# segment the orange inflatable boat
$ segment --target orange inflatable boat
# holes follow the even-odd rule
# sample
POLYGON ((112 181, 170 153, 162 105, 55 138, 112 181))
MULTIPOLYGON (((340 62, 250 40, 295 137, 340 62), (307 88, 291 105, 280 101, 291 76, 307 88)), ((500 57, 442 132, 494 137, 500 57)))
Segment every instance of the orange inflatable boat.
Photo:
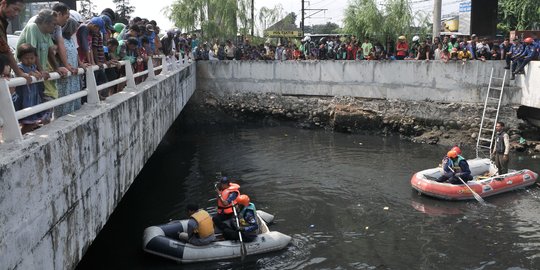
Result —
MULTIPOLYGON (((482 197, 486 197, 533 185, 538 177, 538 174, 527 169, 512 171, 506 174, 494 176, 497 170, 494 164, 488 159, 474 159, 468 161, 471 172, 473 176, 473 180, 467 182, 471 189, 482 197)), ((442 175, 442 167, 424 170, 416 173, 411 179, 411 184, 413 188, 422 194, 448 200, 465 200, 474 199, 472 192, 464 185, 455 185, 447 183, 441 183, 434 181, 442 175)))

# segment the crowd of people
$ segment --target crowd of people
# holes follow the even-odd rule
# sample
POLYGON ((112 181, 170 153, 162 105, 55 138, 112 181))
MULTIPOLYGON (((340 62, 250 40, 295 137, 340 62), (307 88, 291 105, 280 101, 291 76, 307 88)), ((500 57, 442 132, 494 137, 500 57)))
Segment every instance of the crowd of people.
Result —
MULTIPOLYGON (((354 36, 345 37, 339 36, 328 36, 316 40, 308 36, 297 42, 278 43, 276 47, 268 42, 258 45, 251 45, 248 39, 241 44, 235 45, 229 40, 224 43, 216 41, 209 43, 205 42, 200 45, 193 46, 193 59, 198 60, 278 60, 282 61, 289 60, 426 60, 440 60, 446 62, 453 60, 465 62, 469 60, 506 60, 508 70, 511 66, 513 75, 523 73, 523 68, 532 60, 538 60, 540 49, 540 41, 529 37, 522 40, 515 38, 511 43, 508 38, 500 43, 486 39, 480 39, 474 34, 469 37, 462 37, 454 35, 437 37, 433 41, 429 38, 423 39, 415 35, 410 42, 403 36, 399 36, 396 44, 389 39, 384 45, 380 42, 372 42, 368 37, 361 42, 354 36)), ((178 42, 190 41, 189 39, 179 38, 178 42)), ((171 39, 174 39, 174 34, 170 33, 171 39)))
MULTIPOLYGON (((155 21, 137 17, 132 19, 128 25, 116 22, 119 18, 113 10, 109 8, 103 10, 99 16, 86 19, 63 3, 57 3, 50 9, 43 9, 28 21, 19 36, 15 52, 12 52, 7 42, 7 31, 8 23, 24 10, 24 2, 20 0, 1 0, 0 8, 0 67, 3 72, 3 78, 8 79, 13 76, 26 78, 27 84, 10 89, 15 110, 19 110, 74 93, 85 88, 85 76, 77 76, 79 69, 96 65, 101 67, 93 73, 98 85, 117 79, 125 72, 118 63, 123 60, 131 64, 134 72, 145 71, 148 61, 154 55, 161 54, 161 42, 158 34, 160 30, 155 21), (62 77, 57 80, 49 80, 51 72, 58 72, 62 77), (32 83, 32 77, 43 82, 32 83)), ((77 110, 85 99, 70 102, 54 108, 54 110, 46 111, 19 120, 22 134, 27 133, 52 120, 77 110)), ((100 98, 103 99, 121 89, 123 84, 100 91, 100 98)), ((136 82, 140 82, 144 78, 140 77, 136 82)))

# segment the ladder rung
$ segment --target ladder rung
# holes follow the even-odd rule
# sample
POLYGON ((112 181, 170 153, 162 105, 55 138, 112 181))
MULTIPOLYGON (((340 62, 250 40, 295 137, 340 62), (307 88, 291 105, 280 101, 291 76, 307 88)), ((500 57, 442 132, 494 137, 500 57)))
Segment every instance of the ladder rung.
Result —
POLYGON ((494 77, 490 77, 493 79, 503 80, 506 78, 494 77))
POLYGON ((500 87, 490 87, 490 90, 496 90, 501 91, 504 90, 500 87))
POLYGON ((479 139, 480 141, 491 142, 491 139, 482 138, 480 137, 479 139))
POLYGON ((489 146, 478 145, 478 148, 482 148, 491 149, 489 146))
POLYGON ((492 97, 488 97, 489 100, 495 100, 499 101, 499 98, 492 97))
POLYGON ((496 122, 497 119, 493 118, 484 118, 484 120, 487 120, 492 122, 496 122))

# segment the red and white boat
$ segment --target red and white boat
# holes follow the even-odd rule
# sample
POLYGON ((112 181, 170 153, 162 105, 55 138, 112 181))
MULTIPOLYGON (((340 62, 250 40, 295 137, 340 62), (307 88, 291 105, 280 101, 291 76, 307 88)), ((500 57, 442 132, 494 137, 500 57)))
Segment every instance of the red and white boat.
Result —
MULTIPOLYGON (((470 188, 482 197, 486 197, 533 185, 538 177, 538 174, 527 169, 512 171, 503 175, 495 175, 497 170, 494 164, 488 159, 473 159, 467 161, 474 179, 466 183, 470 188)), ((413 188, 422 194, 448 200, 465 200, 474 199, 472 192, 464 185, 455 185, 447 183, 441 183, 434 181, 443 174, 442 168, 438 167, 424 170, 416 173, 411 179, 411 184, 413 188)))

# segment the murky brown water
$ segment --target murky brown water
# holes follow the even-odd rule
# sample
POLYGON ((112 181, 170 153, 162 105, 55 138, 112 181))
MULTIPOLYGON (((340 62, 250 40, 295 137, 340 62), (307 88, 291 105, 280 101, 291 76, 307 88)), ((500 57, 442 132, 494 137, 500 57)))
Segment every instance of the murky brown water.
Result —
MULTIPOLYGON (((272 127, 255 126, 238 128, 191 129, 174 135, 175 139, 157 152, 147 164, 79 265, 77 269, 540 269, 540 190, 535 187, 485 199, 491 206, 483 207, 475 201, 465 202, 448 202, 420 196, 410 188, 410 178, 414 172, 436 166, 446 151, 446 147, 415 144, 392 137, 367 136, 298 129, 284 126, 272 127), (213 183, 216 172, 238 179, 244 193, 249 194, 258 207, 276 215, 277 223, 270 228, 293 236, 292 244, 282 251, 240 260, 183 265, 142 252, 142 239, 143 228, 173 219, 183 218, 185 204, 194 201, 205 207, 213 207, 213 183)), ((517 169, 528 168, 540 173, 540 160, 513 156, 509 167, 517 169)), ((473 153, 472 149, 465 149, 464 154, 473 153)))

